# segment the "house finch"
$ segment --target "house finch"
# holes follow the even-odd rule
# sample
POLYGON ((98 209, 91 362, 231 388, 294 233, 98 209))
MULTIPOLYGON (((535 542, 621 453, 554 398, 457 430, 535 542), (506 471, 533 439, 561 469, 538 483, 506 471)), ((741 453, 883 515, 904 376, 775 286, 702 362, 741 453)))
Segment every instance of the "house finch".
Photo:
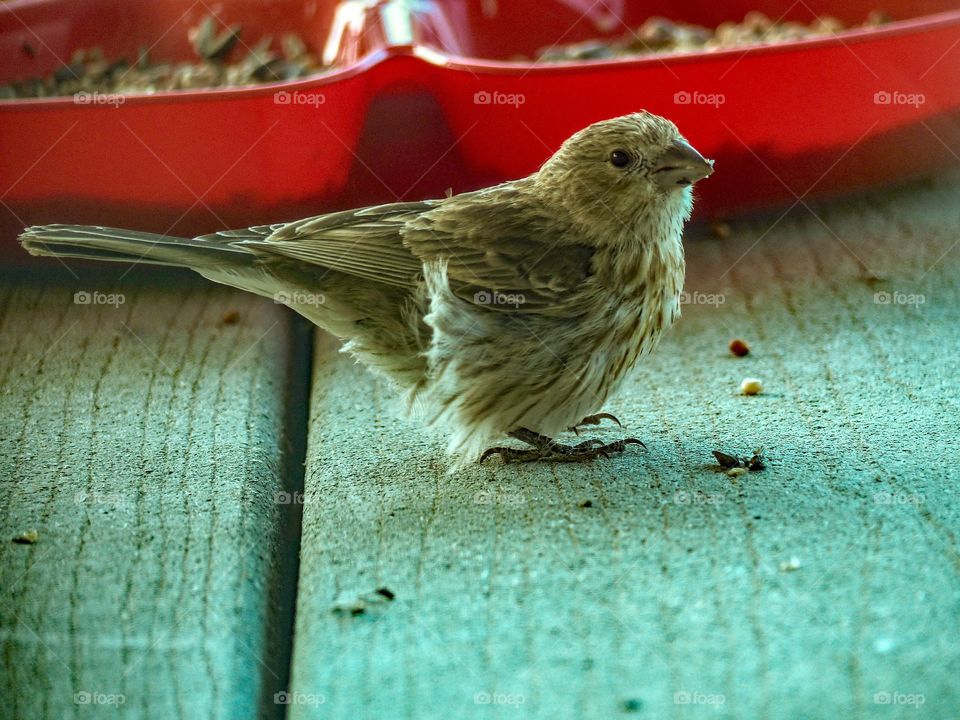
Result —
POLYGON ((344 342, 344 350, 395 382, 424 421, 452 428, 449 450, 457 468, 506 434, 525 443, 529 448, 493 447, 480 460, 497 453, 506 461, 580 461, 623 451, 633 437, 607 444, 595 439, 568 446, 552 439, 560 432, 615 417, 598 412, 640 356, 650 351, 678 315, 684 271, 681 231, 692 210, 692 183, 711 174, 713 165, 689 145, 672 122, 646 111, 599 122, 576 133, 536 172, 526 178, 438 200, 389 204, 317 216, 297 221, 214 233, 189 239, 94 226, 53 225, 27 228, 20 240, 29 253, 189 267, 211 280, 282 301, 344 342))

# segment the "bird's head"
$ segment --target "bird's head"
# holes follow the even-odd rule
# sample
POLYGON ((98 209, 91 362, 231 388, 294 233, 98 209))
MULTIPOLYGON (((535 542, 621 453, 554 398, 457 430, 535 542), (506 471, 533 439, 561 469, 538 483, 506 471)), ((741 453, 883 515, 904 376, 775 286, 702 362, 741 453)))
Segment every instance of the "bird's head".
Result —
POLYGON ((646 221, 656 221, 660 216, 679 217, 681 223, 688 218, 692 207, 692 185, 713 173, 713 161, 706 159, 687 142, 673 123, 662 117, 643 111, 595 123, 571 136, 537 173, 535 183, 540 193, 561 204, 577 219, 596 225, 608 222, 627 228, 646 221))

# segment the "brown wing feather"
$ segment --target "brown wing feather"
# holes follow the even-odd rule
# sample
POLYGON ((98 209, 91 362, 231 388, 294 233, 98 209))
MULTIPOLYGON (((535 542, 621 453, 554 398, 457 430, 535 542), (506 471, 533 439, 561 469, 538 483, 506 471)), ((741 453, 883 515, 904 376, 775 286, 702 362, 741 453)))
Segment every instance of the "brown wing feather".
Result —
POLYGON ((546 211, 520 182, 507 184, 438 201, 396 203, 322 215, 284 224, 266 225, 215 233, 200 239, 217 239, 266 255, 282 256, 393 286, 412 287, 422 275, 424 261, 445 260, 451 289, 462 299, 500 311, 538 312, 563 311, 589 275, 592 247, 562 242, 568 230, 560 219, 546 211), (483 302, 484 293, 523 296, 520 303, 483 302))
POLYGON ((448 277, 452 290, 462 299, 498 310, 514 312, 542 312, 562 308, 577 292, 589 275, 593 248, 564 242, 565 226, 562 220, 542 209, 520 185, 508 184, 454 197, 443 202, 440 206, 411 219, 403 232, 403 242, 421 261, 446 260, 448 277), (508 295, 523 295, 521 304, 485 302, 493 292, 508 295))
POLYGON ((359 277, 401 287, 411 287, 422 272, 422 263, 402 244, 400 231, 409 219, 435 206, 435 201, 407 203, 398 203, 327 214, 282 224, 266 225, 214 233, 203 238, 217 239, 267 255, 278 255, 325 267, 359 277))

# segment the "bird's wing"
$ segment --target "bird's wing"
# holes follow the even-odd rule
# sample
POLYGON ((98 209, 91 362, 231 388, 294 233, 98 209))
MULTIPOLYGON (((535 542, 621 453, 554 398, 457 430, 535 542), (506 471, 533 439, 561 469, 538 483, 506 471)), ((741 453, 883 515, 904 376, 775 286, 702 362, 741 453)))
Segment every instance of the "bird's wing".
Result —
POLYGON ((570 242, 571 233, 562 220, 541 205, 530 201, 522 192, 506 185, 450 198, 437 207, 410 219, 402 233, 404 243, 422 262, 445 261, 449 285, 457 296, 469 302, 505 312, 545 312, 562 311, 571 302, 589 276, 593 250, 590 246, 570 242))
POLYGON ((422 273, 422 262, 401 242, 400 231, 410 219, 434 207, 437 201, 390 204, 327 214, 287 223, 256 226, 244 229, 223 231, 200 238, 227 242, 267 256, 277 255, 324 267, 359 277, 400 287, 410 287, 422 273))

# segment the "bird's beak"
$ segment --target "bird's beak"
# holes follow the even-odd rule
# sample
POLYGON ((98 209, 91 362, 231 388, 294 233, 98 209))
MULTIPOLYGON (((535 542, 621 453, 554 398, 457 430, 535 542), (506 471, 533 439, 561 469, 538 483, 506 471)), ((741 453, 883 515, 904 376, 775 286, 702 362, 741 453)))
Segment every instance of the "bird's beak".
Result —
POLYGON ((653 171, 653 177, 656 183, 665 190, 688 186, 712 174, 714 161, 705 159, 699 152, 683 140, 676 140, 658 159, 653 171))

